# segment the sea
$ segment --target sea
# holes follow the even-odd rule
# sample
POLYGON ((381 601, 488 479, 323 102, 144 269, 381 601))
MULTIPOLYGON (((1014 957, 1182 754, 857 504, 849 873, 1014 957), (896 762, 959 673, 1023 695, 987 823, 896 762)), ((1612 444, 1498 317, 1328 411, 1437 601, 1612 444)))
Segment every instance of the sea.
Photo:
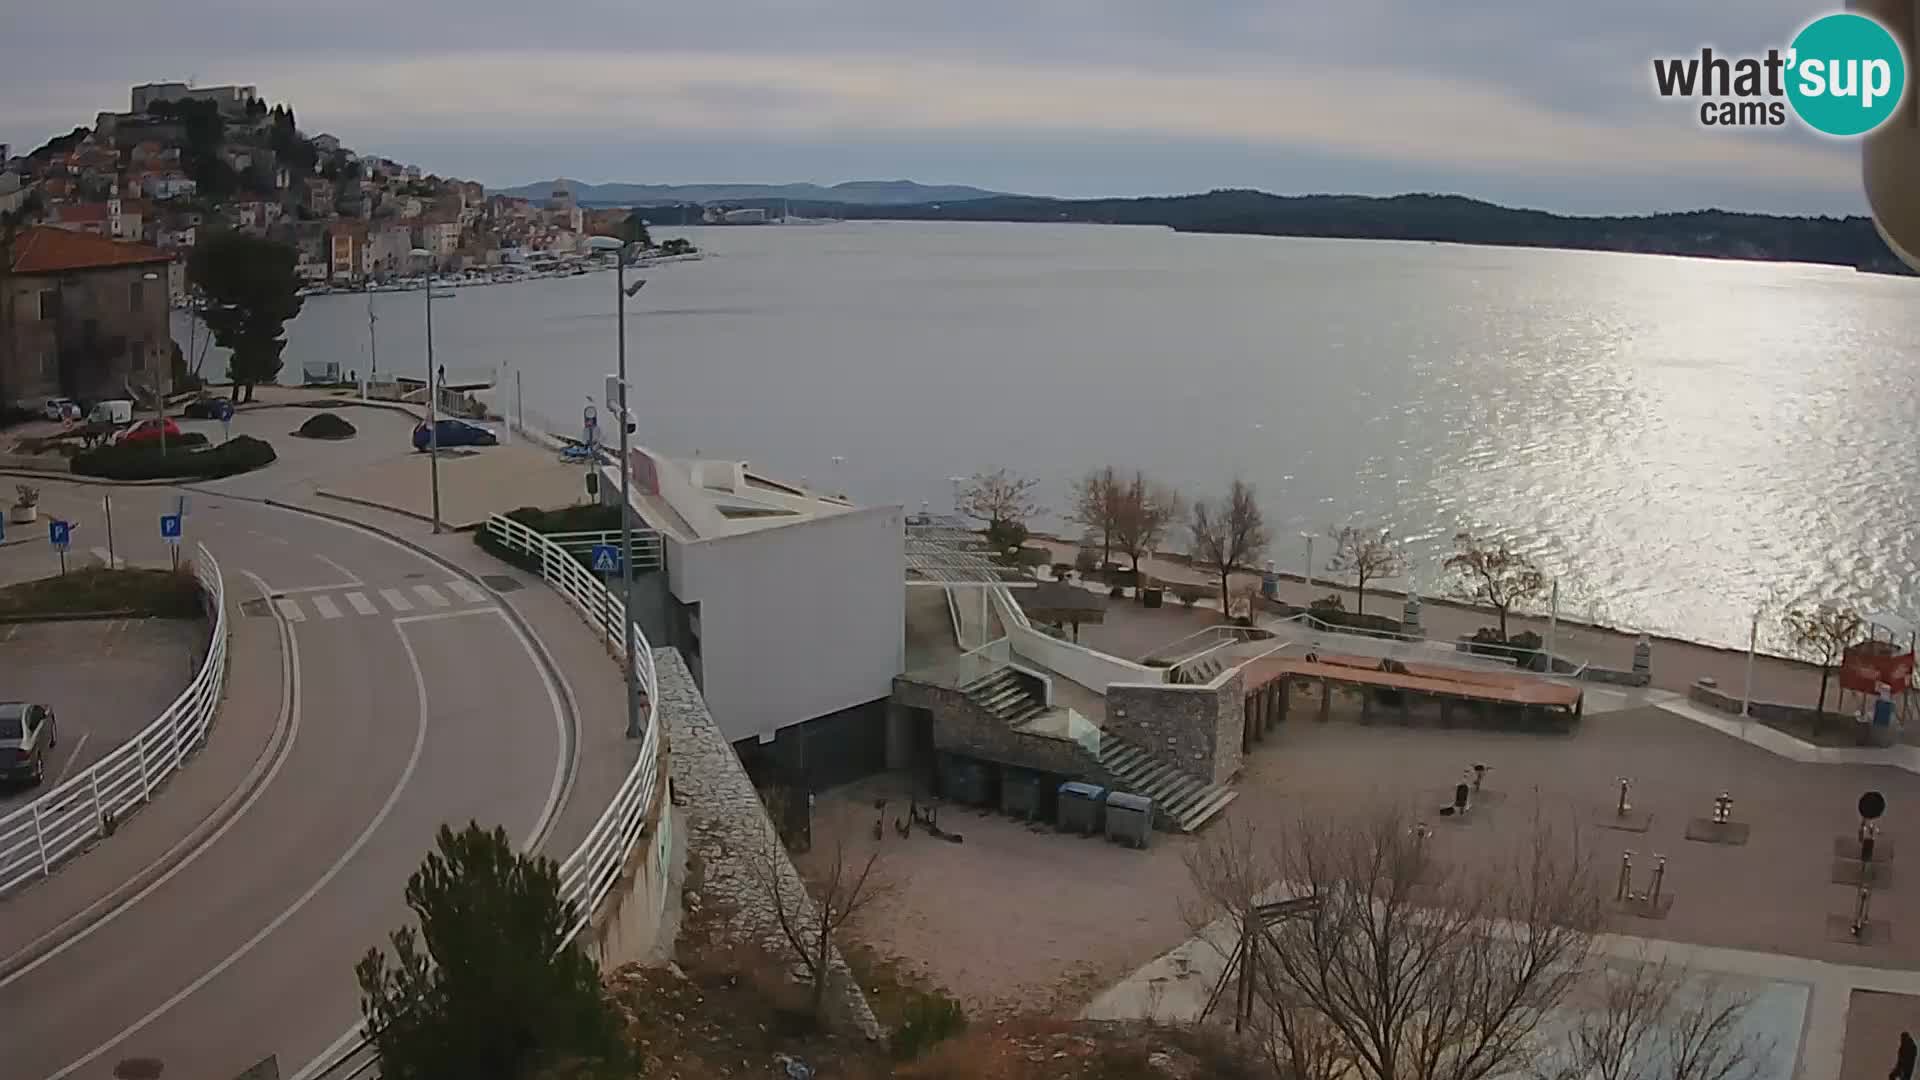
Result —
MULTIPOLYGON (((1217 496, 1237 474, 1254 484, 1273 538, 1267 556, 1285 571, 1325 563, 1329 530, 1346 524, 1390 528, 1410 557, 1409 585, 1429 596, 1449 588, 1441 563, 1461 531, 1511 538, 1557 580, 1563 616, 1744 648, 1757 613, 1765 646, 1788 605, 1825 601, 1920 616, 1920 281, 1830 267, 1424 243, 1181 234, 1156 227, 864 222, 658 230, 694 240, 704 259, 652 268, 627 309, 627 352, 640 442, 671 454, 744 459, 771 475, 914 511, 951 509, 954 478, 1001 466, 1031 477, 1056 529, 1072 477, 1106 464, 1142 470, 1193 498, 1217 496)), ((435 355, 453 377, 483 375, 551 428, 575 433, 616 365, 615 277, 603 274, 465 289, 433 304, 435 355)), ((424 296, 416 292, 312 297, 290 328, 285 378, 296 382, 304 364, 338 362, 345 371, 425 371, 424 296)))

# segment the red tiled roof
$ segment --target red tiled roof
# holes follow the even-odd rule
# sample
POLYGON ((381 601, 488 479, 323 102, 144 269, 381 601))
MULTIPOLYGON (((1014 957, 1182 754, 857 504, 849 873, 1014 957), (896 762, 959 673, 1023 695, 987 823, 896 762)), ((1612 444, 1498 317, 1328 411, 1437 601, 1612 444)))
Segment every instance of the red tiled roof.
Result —
POLYGON ((105 222, 109 216, 109 206, 105 203, 82 203, 57 206, 55 212, 59 222, 105 222))
POLYGON ((35 226, 21 232, 15 242, 12 272, 19 274, 41 274, 170 262, 172 256, 167 252, 141 244, 116 241, 104 237, 47 226, 35 226))

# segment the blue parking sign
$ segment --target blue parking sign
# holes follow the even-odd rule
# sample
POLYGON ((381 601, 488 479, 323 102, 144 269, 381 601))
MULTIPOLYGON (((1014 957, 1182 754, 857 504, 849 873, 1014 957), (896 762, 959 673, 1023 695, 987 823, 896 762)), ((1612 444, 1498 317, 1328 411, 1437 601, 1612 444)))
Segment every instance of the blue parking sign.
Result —
POLYGON ((592 548, 591 559, 592 569, 598 573, 611 573, 620 571, 621 565, 618 547, 610 544, 595 544, 592 548))
POLYGON ((160 516, 160 532, 163 539, 173 543, 178 543, 182 535, 182 519, 178 513, 160 516))
POLYGON ((64 549, 69 546, 71 529, 70 523, 57 519, 51 519, 49 523, 49 535, 50 543, 57 548, 64 549))

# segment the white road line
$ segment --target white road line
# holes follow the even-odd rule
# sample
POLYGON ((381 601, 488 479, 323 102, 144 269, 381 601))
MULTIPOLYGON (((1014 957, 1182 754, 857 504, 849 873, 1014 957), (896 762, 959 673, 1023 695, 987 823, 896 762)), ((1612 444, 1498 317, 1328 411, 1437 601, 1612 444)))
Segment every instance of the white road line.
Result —
POLYGON ((487 598, 481 591, 469 582, 459 579, 452 579, 445 583, 447 589, 462 599, 470 603, 485 603, 487 598))
MULTIPOLYGON (((279 620, 283 646, 283 693, 280 726, 288 728, 288 734, 259 785, 253 788, 231 817, 170 868, 134 895, 119 903, 95 922, 62 941, 0 981, 0 990, 23 978, 106 926, 185 870, 244 818, 250 809, 267 791, 289 757, 301 727, 301 661, 296 637, 287 621, 279 620)), ((264 581, 250 571, 238 571, 250 578, 264 597, 271 591, 264 581)), ((157 865, 173 855, 171 849, 149 866, 157 865)))
POLYGON ((414 592, 431 607, 440 608, 450 607, 450 603, 445 596, 429 585, 422 584, 413 586, 414 592))
POLYGON ((483 615, 501 612, 496 605, 487 607, 469 608, 425 614, 400 617, 393 620, 395 624, 416 623, 443 621, 477 615, 483 615))
POLYGON ((313 557, 325 563, 339 572, 345 580, 343 585, 361 585, 362 581, 350 571, 337 562, 329 558, 323 554, 313 553, 313 557))
POLYGON ((390 588, 383 588, 379 590, 381 596, 393 610, 402 612, 412 610, 413 605, 398 589, 390 588))
POLYGON ((79 759, 91 732, 82 733, 70 752, 67 759, 54 779, 51 788, 57 788, 64 782, 74 765, 79 759))
POLYGON ((378 614, 378 608, 361 592, 350 592, 345 594, 345 598, 356 613, 362 616, 370 616, 378 614))
POLYGON ((311 601, 323 619, 330 620, 340 618, 342 613, 329 596, 322 594, 311 597, 311 601))
POLYGON ((428 710, 427 688, 417 654, 405 633, 400 635, 415 680, 419 718, 412 750, 401 775, 381 808, 345 852, 292 904, 216 965, 116 1035, 76 1061, 50 1076, 47 1080, 61 1080, 83 1069, 133 1036, 205 986, 239 961, 296 915, 354 859, 383 825, 407 788, 422 756, 427 732, 428 710))
POLYGON ((304 612, 293 598, 281 597, 274 600, 276 607, 289 622, 302 622, 305 618, 304 612))

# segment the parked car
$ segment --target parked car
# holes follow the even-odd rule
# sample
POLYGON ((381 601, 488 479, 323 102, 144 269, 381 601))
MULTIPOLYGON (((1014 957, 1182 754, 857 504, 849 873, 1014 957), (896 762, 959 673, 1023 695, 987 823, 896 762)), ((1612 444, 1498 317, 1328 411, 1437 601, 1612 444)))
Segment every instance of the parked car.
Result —
POLYGON ((98 402, 94 407, 88 418, 93 423, 120 425, 132 423, 132 401, 127 399, 115 399, 98 402))
POLYGON ((60 397, 47 399, 43 407, 43 417, 50 421, 61 421, 77 419, 82 415, 78 403, 69 398, 60 397))
POLYGON ((183 410, 183 417, 190 419, 203 419, 221 421, 230 420, 233 414, 233 405, 229 399, 217 397, 203 397, 188 403, 183 410))
POLYGON ((134 423, 119 435, 117 442, 123 445, 139 445, 150 444, 159 445, 163 439, 179 439, 181 431, 177 424, 170 418, 147 418, 134 423))
POLYGON ((48 756, 57 740, 57 720, 52 711, 43 705, 23 702, 0 703, 0 778, 38 785, 43 779, 48 756))
POLYGON ((436 437, 439 447, 495 446, 498 441, 497 436, 488 429, 465 421, 451 418, 442 418, 437 421, 437 433, 430 433, 429 424, 423 421, 414 428, 412 439, 414 448, 423 451, 429 449, 431 443, 436 437))

